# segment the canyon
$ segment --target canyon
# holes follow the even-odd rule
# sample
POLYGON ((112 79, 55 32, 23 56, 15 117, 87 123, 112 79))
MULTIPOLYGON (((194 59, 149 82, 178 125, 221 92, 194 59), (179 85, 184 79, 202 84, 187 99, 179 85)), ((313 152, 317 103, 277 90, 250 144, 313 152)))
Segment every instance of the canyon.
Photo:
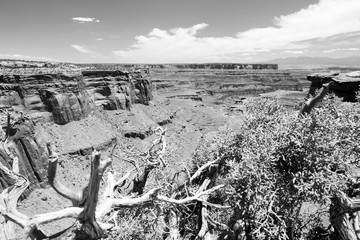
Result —
MULTIPOLYGON (((125 173, 133 166, 123 159, 134 159, 142 164, 140 157, 156 137, 155 130, 160 126, 167 129, 166 134, 169 149, 166 155, 167 173, 171 175, 188 167, 195 149, 204 141, 216 137, 218 132, 228 133, 240 126, 244 118, 245 102, 257 97, 275 98, 291 111, 303 102, 309 91, 315 91, 330 81, 338 81, 339 85, 352 84, 359 86, 359 78, 357 74, 347 74, 343 73, 327 75, 323 73, 311 75, 312 70, 298 70, 294 71, 279 69, 277 65, 223 64, 179 65, 175 64, 143 65, 97 64, 62 64, 40 65, 32 64, 31 67, 22 65, 2 66, 0 70, 0 83, 1 139, 6 142, 0 146, 0 162, 9 168, 13 164, 7 153, 7 149, 19 158, 20 173, 29 179, 31 183, 26 195, 26 199, 19 204, 19 209, 30 215, 36 213, 60 209, 69 203, 56 194, 48 185, 46 168, 49 157, 45 147, 48 142, 53 143, 59 153, 60 165, 59 178, 77 192, 87 180, 90 166, 90 155, 93 149, 101 150, 105 156, 109 156, 115 146, 119 146, 119 152, 112 166, 118 173, 125 173)), ((64 220, 48 224, 46 228, 50 232, 58 229, 58 224, 63 227, 71 225, 71 221, 64 220)), ((6 173, 0 171, 0 191, 14 184, 6 180, 6 173)), ((345 89, 357 89, 352 85, 346 85, 345 89)), ((343 90, 335 90, 340 96, 344 96, 343 90)), ((150 176, 151 182, 156 182, 156 176, 150 176)), ((354 93, 345 93, 347 97, 354 93)))

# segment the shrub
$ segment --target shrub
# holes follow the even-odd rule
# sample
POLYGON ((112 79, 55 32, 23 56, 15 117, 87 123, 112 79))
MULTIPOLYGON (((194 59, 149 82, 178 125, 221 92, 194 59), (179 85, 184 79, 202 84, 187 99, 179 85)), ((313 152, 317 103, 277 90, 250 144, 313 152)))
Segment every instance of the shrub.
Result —
POLYGON ((330 203, 330 198, 339 191, 343 191, 354 197, 357 193, 354 175, 360 164, 360 149, 357 142, 360 137, 360 117, 359 104, 343 104, 330 95, 323 102, 320 107, 314 109, 312 113, 301 117, 297 113, 285 111, 275 100, 263 99, 256 100, 247 106, 247 116, 240 131, 232 134, 224 134, 223 138, 215 139, 202 144, 194 155, 194 165, 202 164, 218 157, 222 158, 217 181, 228 185, 217 200, 232 207, 224 214, 217 213, 216 218, 230 226, 227 230, 222 232, 223 237, 237 238, 241 235, 247 239, 296 239, 314 236, 319 233, 326 238, 323 219, 330 203), (318 210, 311 213, 305 209, 314 207, 318 210))

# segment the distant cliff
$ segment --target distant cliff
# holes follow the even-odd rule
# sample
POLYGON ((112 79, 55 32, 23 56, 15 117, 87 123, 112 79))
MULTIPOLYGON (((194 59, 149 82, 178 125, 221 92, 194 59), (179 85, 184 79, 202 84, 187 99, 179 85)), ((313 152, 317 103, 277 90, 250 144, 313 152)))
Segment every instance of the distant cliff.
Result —
POLYGON ((258 70, 263 69, 270 69, 274 70, 278 69, 278 65, 276 64, 251 64, 231 63, 205 63, 201 64, 147 64, 148 67, 151 68, 172 69, 170 68, 185 69, 229 69, 227 70, 234 69, 254 69, 258 70))
POLYGON ((228 69, 224 68, 220 69, 212 69, 171 67, 159 68, 155 67, 149 69, 154 87, 159 93, 168 97, 185 98, 190 98, 194 100, 202 100, 198 93, 217 94, 224 96, 238 96, 242 97, 251 96, 257 96, 262 93, 272 92, 278 90, 302 91, 302 84, 296 79, 294 79, 288 71, 269 69, 264 64, 264 69, 228 69))
POLYGON ((91 111, 97 108, 101 108, 107 110, 126 109, 130 109, 131 105, 137 103, 144 104, 148 104, 152 97, 152 87, 149 77, 146 73, 139 71, 131 74, 125 71, 109 71, 95 70, 72 74, 50 74, 15 75, 7 74, 0 75, 0 109, 15 111, 22 111, 28 114, 34 118, 42 118, 49 121, 53 121, 58 124, 63 124, 86 117, 91 111))

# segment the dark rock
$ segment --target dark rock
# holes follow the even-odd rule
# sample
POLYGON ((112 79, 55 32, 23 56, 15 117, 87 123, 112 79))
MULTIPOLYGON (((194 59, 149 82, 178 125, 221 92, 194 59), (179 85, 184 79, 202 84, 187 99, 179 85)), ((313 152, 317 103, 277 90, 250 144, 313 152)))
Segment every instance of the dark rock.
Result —
POLYGON ((124 137, 129 138, 141 138, 139 139, 143 140, 147 137, 151 135, 154 132, 150 129, 145 130, 143 129, 144 130, 137 129, 139 130, 128 131, 124 133, 124 137))
POLYGON ((343 101, 348 101, 352 102, 356 101, 356 94, 359 90, 360 82, 360 71, 348 73, 318 73, 312 74, 307 76, 307 80, 311 81, 311 87, 310 85, 309 95, 314 95, 317 90, 321 88, 324 84, 328 84, 330 82, 335 82, 332 86, 329 91, 333 93, 337 96, 343 98, 343 101))
POLYGON ((85 77, 111 77, 124 76, 127 78, 129 77, 129 73, 127 71, 113 70, 85 70, 87 71, 82 71, 82 75, 85 77))

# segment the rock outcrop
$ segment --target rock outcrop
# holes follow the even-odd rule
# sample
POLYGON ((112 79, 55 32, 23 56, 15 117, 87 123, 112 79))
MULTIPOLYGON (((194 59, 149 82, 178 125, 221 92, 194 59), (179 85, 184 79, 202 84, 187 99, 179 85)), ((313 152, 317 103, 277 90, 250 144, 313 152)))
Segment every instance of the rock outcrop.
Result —
POLYGON ((327 73, 315 73, 307 76, 307 79, 312 82, 309 91, 309 95, 314 95, 317 90, 321 88, 325 84, 333 82, 329 91, 341 98, 343 98, 343 101, 349 101, 351 102, 356 101, 356 94, 359 90, 360 82, 360 71, 354 71, 356 72, 344 73, 333 72, 327 73))
POLYGON ((63 124, 86 117, 90 112, 98 107, 108 110, 125 109, 130 109, 131 105, 136 103, 143 104, 148 104, 152 97, 152 86, 147 74, 142 72, 130 73, 118 70, 112 71, 94 71, 92 70, 74 74, 49 74, 16 75, 6 74, 0 75, 0 109, 12 110, 25 112, 35 119, 39 118, 49 121, 53 121, 58 124, 63 124))
MULTIPOLYGON (((19 173, 27 178, 31 182, 30 189, 31 189, 47 182, 47 164, 48 156, 43 146, 45 145, 39 137, 35 136, 35 123, 29 119, 25 118, 22 118, 9 126, 7 130, 7 138, 6 142, 2 141, 0 148, 0 162, 8 168, 12 170, 13 159, 6 153, 5 148, 7 148, 13 155, 18 157, 19 163, 19 173)), ((6 173, 0 170, 0 191, 14 184, 6 175, 6 173)), ((5 135, 1 137, 4 139, 5 135)))

